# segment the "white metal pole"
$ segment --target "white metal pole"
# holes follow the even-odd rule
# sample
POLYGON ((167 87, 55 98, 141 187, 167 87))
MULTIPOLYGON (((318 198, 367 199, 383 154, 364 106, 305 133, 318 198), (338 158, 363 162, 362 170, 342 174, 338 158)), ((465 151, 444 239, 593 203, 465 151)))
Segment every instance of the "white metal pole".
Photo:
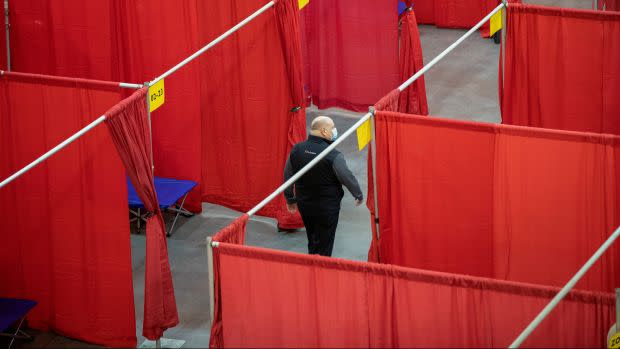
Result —
POLYGON ((255 18, 260 15, 275 4, 275 1, 271 1, 265 5, 261 8, 230 29, 208 44, 181 62, 157 78, 150 82, 150 86, 165 78, 193 60, 238 30, 250 22, 255 18))
POLYGON ((10 26, 9 5, 9 0, 4 0, 4 4, 5 26, 6 44, 7 66, 7 71, 11 71, 11 62, 10 41, 10 26))
POLYGON ((41 156, 23 168, 4 180, 0 184, 0 189, 22 175, 56 153, 98 125, 105 121, 106 117, 104 114, 76 133, 41 156))
POLYGON ((518 348, 547 316, 577 283, 592 266, 615 241, 620 235, 620 226, 614 232, 601 246, 569 281, 541 312, 536 317, 512 343, 509 348, 518 348))
POLYGON ((415 74, 397 88, 402 91, 421 76, 423 75, 432 67, 454 49, 475 32, 484 24, 489 21, 492 16, 506 5, 503 3, 499 5, 472 28, 466 33, 441 53, 432 60, 415 74))
POLYGON ((214 277, 213 252, 212 237, 207 237, 206 242, 207 240, 207 258, 208 274, 209 292, 209 296, 210 304, 209 302, 210 314, 210 318, 213 323, 214 315, 214 292, 215 294, 214 277))
POLYGON ((379 239, 380 235, 379 213, 378 198, 377 177, 376 166, 376 152, 377 154, 375 138, 376 139, 375 125, 375 121, 374 108, 370 111, 373 114, 370 120, 372 138, 371 141, 371 152, 372 154, 371 159, 372 163, 373 185, 373 196, 375 215, 375 221, 374 221, 376 232, 377 239, 379 239))
MULTIPOLYGON (((298 172, 257 205, 246 213, 250 216, 253 215, 295 182, 321 160, 338 145, 342 142, 364 123, 371 118, 372 114, 368 112, 350 128, 339 137, 333 143, 320 153, 311 161, 298 172)), ((503 3, 498 6, 475 26, 426 65, 419 71, 398 87, 401 92, 420 77, 433 66, 437 63, 474 32, 490 19, 491 16, 505 6, 503 3)))
POLYGON ((120 84, 119 82, 119 87, 123 88, 134 89, 139 89, 145 86, 140 84, 127 83, 121 82, 120 84))

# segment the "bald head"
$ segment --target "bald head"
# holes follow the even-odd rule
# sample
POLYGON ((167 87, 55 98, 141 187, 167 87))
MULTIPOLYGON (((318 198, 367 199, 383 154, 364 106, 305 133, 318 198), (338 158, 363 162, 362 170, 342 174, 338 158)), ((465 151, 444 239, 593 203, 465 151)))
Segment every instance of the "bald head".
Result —
POLYGON ((332 134, 334 127, 335 129, 333 120, 329 117, 325 116, 319 116, 312 120, 311 127, 311 131, 310 133, 314 136, 321 137, 331 141, 332 138, 332 134))
POLYGON ((318 116, 312 121, 311 126, 311 131, 320 131, 322 128, 326 128, 331 129, 334 125, 334 123, 332 119, 326 116, 318 116))

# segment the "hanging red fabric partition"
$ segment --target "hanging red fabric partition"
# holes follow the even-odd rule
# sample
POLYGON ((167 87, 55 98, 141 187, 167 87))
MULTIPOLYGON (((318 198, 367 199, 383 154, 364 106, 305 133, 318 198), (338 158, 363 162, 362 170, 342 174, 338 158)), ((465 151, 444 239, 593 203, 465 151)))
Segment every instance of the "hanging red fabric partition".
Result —
MULTIPOLYGON (((304 97, 302 53, 300 38, 299 9, 299 5, 297 0, 278 0, 275 5, 275 15, 286 67, 292 103, 289 113, 289 119, 288 144, 286 152, 288 154, 294 145, 305 140, 306 136, 306 114, 305 110, 306 104, 304 97)), ((282 228, 297 228, 304 225, 298 212, 293 215, 286 209, 284 197, 280 195, 277 200, 279 200, 279 212, 277 213, 278 225, 282 228)))
POLYGON ((607 11, 620 11, 620 0, 599 0, 598 3, 599 9, 601 10, 605 9, 607 11))
POLYGON ((305 40, 306 82, 314 104, 320 108, 339 107, 356 111, 365 111, 386 92, 397 86, 399 82, 398 53, 398 16, 396 0, 341 0, 337 1, 323 0, 314 0, 301 10, 303 36, 305 40))
POLYGON ((556 8, 529 5, 511 4, 508 9, 505 72, 502 111, 503 123, 509 124, 602 133, 620 134, 620 100, 617 96, 620 86, 620 13, 556 8), (530 40, 534 36, 538 40, 530 40))
MULTIPOLYGON (((412 76, 424 66, 419 32, 415 14, 413 10, 407 10, 401 20, 400 49, 400 56, 399 60, 400 70, 400 81, 404 82, 412 76)), ((402 112, 418 114, 419 115, 428 115, 428 109, 424 76, 422 76, 402 92, 400 96, 399 104, 402 112)), ((409 9, 413 6, 413 0, 407 0, 406 4, 409 9)))
MULTIPOLYGON (((495 8, 499 4, 499 0, 414 0, 414 9, 418 17, 419 24, 433 24, 439 27, 448 28, 471 28, 495 8)), ((481 29, 482 36, 489 37, 489 24, 485 23, 481 29)))
MULTIPOLYGON (((221 243, 214 248, 217 318, 212 325, 211 348, 271 347, 487 347, 507 347, 559 290, 554 288, 418 270, 394 266, 344 260, 250 247, 235 244, 221 243)), ((609 294, 572 291, 524 343, 524 347, 600 347, 605 345, 607 332, 614 320, 614 296, 609 294)), ((245 227, 236 223, 230 229, 241 233, 245 227)))
MULTIPOLYGON (((620 223, 620 193, 618 188, 619 154, 619 137, 428 118, 390 112, 378 112, 376 116, 377 182, 380 228, 378 253, 380 262, 420 268, 556 286, 563 285, 596 250, 620 223)), ((582 289, 611 292, 620 280, 620 246, 616 245, 609 250, 577 286, 582 289)), ((373 192, 370 179, 368 192, 373 192)))
POLYGON ((174 295, 172 279, 168 258, 166 235, 164 221, 159 206, 155 189, 152 168, 150 130, 146 100, 147 90, 144 88, 136 92, 130 97, 117 104, 106 113, 106 124, 120 157, 124 164, 128 175, 147 212, 146 233, 146 255, 143 335, 149 340, 158 340, 166 329, 176 326, 179 322, 174 295))
MULTIPOLYGON (((294 26, 286 29, 292 31, 290 35, 278 30, 280 24, 295 25, 294 14, 281 12, 286 4, 276 4, 278 10, 270 10, 258 17, 238 32, 213 48, 205 59, 201 60, 203 110, 206 114, 203 120, 202 138, 203 197, 205 201, 221 204, 242 212, 246 212, 282 184, 282 172, 291 144, 305 137, 305 119, 302 111, 291 111, 296 107, 303 106, 299 99, 299 72, 294 65, 299 63, 294 42, 282 42, 295 34, 294 26), (276 19, 282 13, 288 17, 276 19)), ((199 4, 199 11, 204 17, 199 22, 201 37, 214 38, 265 4, 262 0, 237 0, 199 4)), ((273 217, 282 217, 284 202, 281 196, 261 210, 258 214, 273 217)), ((292 227, 301 227, 301 222, 294 218, 292 227)), ((290 221, 278 222, 287 228, 290 221)))
MULTIPOLYGON (((31 298, 39 303, 29 315, 29 325, 42 330, 51 330, 65 336, 108 346, 135 347, 136 341, 129 231, 127 216, 127 197, 124 172, 105 127, 99 126, 0 190, 0 211, 3 215, 0 230, 0 297, 31 298)), ((6 178, 94 120, 121 99, 121 92, 115 83, 55 78, 5 72, 0 78, 0 179, 6 178)))

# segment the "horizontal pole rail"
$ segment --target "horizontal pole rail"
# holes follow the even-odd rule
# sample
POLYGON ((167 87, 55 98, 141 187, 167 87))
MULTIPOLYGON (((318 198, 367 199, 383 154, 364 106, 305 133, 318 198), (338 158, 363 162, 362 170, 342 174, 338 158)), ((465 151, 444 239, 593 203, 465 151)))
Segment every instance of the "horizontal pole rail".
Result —
POLYGON ((275 1, 271 1, 265 5, 261 8, 225 32, 202 48, 161 75, 149 83, 149 86, 153 85, 156 83, 172 74, 210 49, 241 28, 263 13, 267 10, 275 5, 275 1))
POLYGON ((558 304, 571 290, 583 276, 592 266, 605 252, 615 241, 620 235, 620 226, 614 232, 601 246, 580 269, 567 283, 560 291, 522 332, 508 348, 519 348, 520 346, 558 304))
POLYGON ((106 116, 104 114, 67 139, 50 150, 32 162, 1 182, 0 183, 0 188, 1 188, 18 178, 25 173, 38 165, 62 149, 106 120, 106 116))
MULTIPOLYGON (((278 195, 291 185, 307 172, 337 146, 342 142, 364 123, 370 119, 373 114, 367 113, 356 123, 333 142, 333 143, 320 153, 311 161, 293 176, 257 205, 246 213, 250 216, 254 215, 278 195)), ((436 57, 419 71, 397 88, 402 91, 414 82, 433 66, 437 63, 492 17, 496 13, 506 5, 503 3, 498 6, 471 29, 454 43, 436 57)))

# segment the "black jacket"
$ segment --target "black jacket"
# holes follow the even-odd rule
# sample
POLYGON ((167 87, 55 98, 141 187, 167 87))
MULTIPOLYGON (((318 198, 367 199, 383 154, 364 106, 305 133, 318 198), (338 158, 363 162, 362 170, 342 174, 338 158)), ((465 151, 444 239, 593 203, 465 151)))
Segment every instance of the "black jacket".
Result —
MULTIPOLYGON (((340 203, 344 193, 341 185, 345 185, 354 197, 359 200, 363 200, 363 194, 357 180, 348 167, 343 155, 338 150, 332 150, 327 156, 320 161, 290 187, 285 190, 284 194, 288 203, 298 203, 301 209, 308 213, 332 213, 340 211, 340 203)), ((286 164, 284 172, 284 180, 286 181, 312 160, 332 143, 323 138, 310 135, 306 141, 295 145, 292 149, 286 164)))

